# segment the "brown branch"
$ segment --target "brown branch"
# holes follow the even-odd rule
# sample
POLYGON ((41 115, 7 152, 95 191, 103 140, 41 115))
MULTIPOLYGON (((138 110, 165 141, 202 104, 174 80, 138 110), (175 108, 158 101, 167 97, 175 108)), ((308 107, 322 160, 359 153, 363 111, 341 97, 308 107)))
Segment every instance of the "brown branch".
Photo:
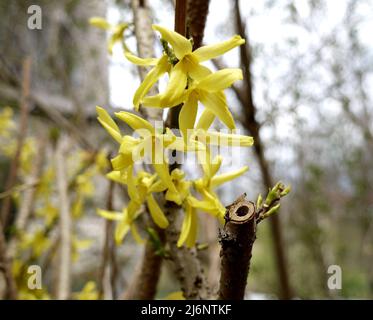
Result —
MULTIPOLYGON (((255 142, 254 147, 255 153, 257 157, 262 175, 264 184, 267 189, 273 185, 272 177, 270 171, 264 152, 264 146, 261 140, 259 132, 260 130, 260 125, 256 118, 256 108, 253 99, 253 90, 251 72, 251 63, 252 63, 248 38, 245 31, 245 27, 241 17, 240 9, 238 0, 234 0, 234 8, 236 23, 236 27, 237 31, 242 38, 246 39, 245 45, 240 46, 240 60, 243 68, 244 84, 244 90, 241 92, 246 93, 238 96, 244 110, 245 116, 245 125, 247 129, 253 137, 255 142)), ((271 231, 273 239, 275 255, 276 259, 280 285, 280 297, 283 299, 289 299, 293 296, 289 278, 286 258, 283 246, 283 238, 280 224, 279 215, 274 215, 271 219, 271 231)))
POLYGON ((245 291, 252 253, 252 249, 256 236, 256 218, 255 205, 245 199, 246 194, 240 197, 232 204, 227 208, 226 217, 226 223, 223 230, 220 234, 219 238, 221 245, 221 273, 219 293, 219 299, 228 300, 239 300, 244 298, 245 291))
POLYGON ((207 17, 208 13, 209 5, 210 0, 189 0, 187 4, 187 34, 192 37, 193 41, 193 48, 194 50, 200 47, 202 44, 207 17))

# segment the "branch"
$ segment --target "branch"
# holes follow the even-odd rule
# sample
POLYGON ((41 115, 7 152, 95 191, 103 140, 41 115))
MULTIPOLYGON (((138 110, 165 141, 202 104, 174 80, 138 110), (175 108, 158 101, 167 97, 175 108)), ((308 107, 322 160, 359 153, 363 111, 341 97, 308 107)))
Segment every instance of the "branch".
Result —
POLYGON ((221 272, 219 292, 219 299, 224 300, 240 300, 244 299, 247 280, 249 273, 253 245, 256 239, 257 225, 263 220, 278 212, 280 199, 285 196, 290 192, 290 187, 286 188, 283 184, 277 183, 269 192, 264 203, 260 194, 255 207, 255 203, 245 200, 246 194, 241 195, 239 198, 226 208, 225 223, 223 231, 220 232, 219 239, 221 246, 221 272))
POLYGON ((228 300, 235 300, 244 298, 246 284, 249 271, 252 249, 256 236, 256 222, 255 205, 245 199, 246 193, 240 197, 232 204, 227 208, 226 217, 226 223, 223 230, 219 236, 221 245, 221 273, 219 293, 219 299, 228 300))
POLYGON ((57 299, 62 300, 68 299, 70 295, 71 277, 71 223, 70 208, 68 196, 68 184, 66 179, 67 175, 65 164, 65 154, 67 146, 63 136, 57 141, 56 154, 57 187, 59 196, 60 211, 59 228, 60 232, 59 263, 60 268, 59 270, 57 282, 57 299))
POLYGON ((208 13, 209 5, 210 0, 189 0, 187 4, 187 30, 186 34, 192 37, 193 41, 193 50, 199 48, 202 44, 207 17, 208 13))
MULTIPOLYGON (((113 231, 114 225, 113 221, 109 220, 105 220, 105 238, 103 247, 102 252, 102 260, 99 272, 99 295, 103 300, 107 297, 111 297, 111 299, 115 299, 116 295, 115 288, 116 283, 111 281, 114 278, 110 276, 113 274, 113 262, 111 259, 112 254, 110 253, 115 249, 115 245, 113 235, 113 231)), ((114 182, 110 180, 107 194, 106 209, 112 212, 113 208, 114 182)))

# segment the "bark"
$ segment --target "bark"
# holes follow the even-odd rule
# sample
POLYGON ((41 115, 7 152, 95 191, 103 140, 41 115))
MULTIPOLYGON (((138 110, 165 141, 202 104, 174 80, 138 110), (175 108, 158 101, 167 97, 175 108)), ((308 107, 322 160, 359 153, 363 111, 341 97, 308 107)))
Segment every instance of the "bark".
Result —
POLYGON ((245 200, 245 195, 239 198, 231 205, 227 208, 226 219, 226 223, 223 230, 220 235, 221 250, 220 254, 221 258, 221 273, 219 293, 219 299, 226 300, 240 300, 244 298, 245 290, 249 271, 253 245, 256 238, 256 217, 255 206, 253 203, 245 200))
MULTIPOLYGON (((256 156, 258 160, 263 179, 264 185, 268 190, 273 184, 271 173, 264 152, 264 146, 260 136, 260 126, 256 118, 256 108, 253 99, 253 92, 251 72, 251 57, 248 39, 245 31, 245 27, 241 17, 240 9, 238 0, 235 0, 234 5, 237 32, 241 35, 242 38, 246 39, 246 43, 240 47, 240 58, 243 69, 244 83, 244 88, 240 90, 235 90, 237 97, 240 101, 243 107, 245 116, 244 125, 253 137, 255 142, 254 149, 256 156)), ((280 298, 285 299, 290 299, 293 295, 290 284, 286 258, 284 250, 283 239, 280 223, 279 215, 275 214, 271 219, 270 225, 272 234, 280 287, 280 298)))

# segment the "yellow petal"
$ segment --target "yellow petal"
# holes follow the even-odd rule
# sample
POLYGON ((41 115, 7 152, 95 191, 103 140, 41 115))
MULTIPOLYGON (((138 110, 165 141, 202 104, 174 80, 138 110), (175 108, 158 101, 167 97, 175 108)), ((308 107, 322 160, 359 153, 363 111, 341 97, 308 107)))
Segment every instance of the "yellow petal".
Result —
POLYGON ((232 146, 249 147, 253 145, 254 141, 252 137, 250 136, 246 136, 242 135, 225 133, 219 132, 209 131, 211 132, 206 132, 201 135, 205 135, 206 143, 211 145, 228 146, 232 146))
POLYGON ((215 157, 210 164, 210 175, 212 175, 208 178, 210 179, 215 176, 215 175, 220 168, 222 163, 223 158, 221 157, 223 156, 219 155, 215 157))
POLYGON ((197 80, 198 81, 206 77, 212 73, 212 71, 208 68, 200 64, 196 61, 197 63, 188 63, 188 74, 193 80, 197 80))
POLYGON ((183 61, 179 61, 171 71, 168 85, 164 92, 161 95, 161 107, 167 106, 170 107, 177 105, 177 104, 183 96, 187 83, 187 74, 185 66, 183 61))
POLYGON ((111 26, 104 18, 100 17, 92 17, 89 19, 89 23, 93 26, 106 30, 108 30, 112 27, 111 26))
POLYGON ((164 228, 168 227, 169 223, 166 217, 163 212, 154 198, 152 194, 149 194, 147 198, 147 202, 150 214, 151 214, 153 220, 160 228, 164 228))
POLYGON ((153 166, 155 170, 159 177, 167 187, 169 191, 170 191, 177 194, 178 193, 169 173, 168 166, 168 165, 164 160, 164 163, 158 164, 154 163, 153 166))
POLYGON ((245 173, 248 169, 247 165, 237 170, 227 173, 215 176, 211 179, 211 184, 210 184, 212 188, 215 188, 221 185, 222 184, 235 179, 245 173))
POLYGON ((201 89, 212 92, 219 91, 223 90, 231 86, 234 82, 238 80, 242 80, 243 77, 241 69, 223 69, 209 75, 203 79, 198 83, 198 88, 201 89))
POLYGON ((116 158, 111 159, 111 163, 113 168, 115 171, 119 171, 125 169, 130 165, 133 164, 132 155, 130 154, 120 154, 115 157, 116 158))
POLYGON ((133 222, 130 227, 131 232, 133 237, 137 244, 143 244, 145 241, 140 235, 136 226, 133 222))
POLYGON ((212 93, 209 93, 205 91, 201 91, 199 96, 200 100, 207 109, 213 113, 230 129, 234 129, 235 125, 233 117, 228 108, 225 94, 220 91, 212 93))
POLYGON ((201 62, 212 59, 224 54, 225 53, 236 47, 245 43, 245 40, 240 37, 239 35, 235 35, 230 39, 226 41, 212 45, 204 46, 199 48, 193 52, 193 55, 201 62))
POLYGON ((191 218, 190 229, 188 236, 188 237, 185 242, 185 245, 189 248, 191 248, 195 246, 196 241, 197 237, 198 225, 198 221, 196 211, 194 208, 191 208, 190 211, 191 218))
POLYGON ((138 200, 139 197, 135 182, 135 180, 133 176, 133 167, 132 165, 127 168, 127 176, 128 194, 130 198, 130 199, 135 201, 138 200))
POLYGON ((128 233, 130 229, 130 224, 126 216, 117 224, 115 231, 114 237, 117 245, 121 244, 124 238, 128 233))
POLYGON ((176 57, 180 60, 187 54, 192 52, 192 45, 190 41, 178 33, 167 29, 162 27, 158 25, 152 25, 153 29, 159 32, 164 40, 166 40, 173 48, 176 57))
POLYGON ((128 112, 122 111, 123 112, 119 112, 115 113, 116 117, 128 124, 134 131, 138 130, 141 136, 146 136, 154 134, 154 128, 149 122, 142 118, 134 114, 128 112))
POLYGON ((197 129, 199 129, 208 130, 212 124, 215 118, 215 117, 214 113, 213 113, 207 109, 204 109, 197 123, 196 128, 197 129))
POLYGON ((148 192, 151 193, 156 193, 165 191, 167 188, 167 187, 163 182, 162 180, 159 180, 153 184, 149 189, 148 192))
POLYGON ((192 207, 208 213, 210 213, 214 216, 216 216, 218 212, 217 211, 217 207, 215 203, 215 201, 205 200, 199 200, 192 196, 188 196, 187 200, 190 206, 192 206, 192 207))
POLYGON ((168 72, 170 68, 167 57, 168 56, 164 55, 163 56, 159 61, 157 65, 151 70, 149 72, 144 79, 136 91, 133 99, 133 103, 136 110, 138 110, 140 104, 142 100, 152 87, 164 73, 168 72))
POLYGON ((192 216, 191 212, 191 208, 189 205, 186 207, 184 219, 182 225, 180 235, 177 244, 178 247, 181 247, 188 238, 189 234, 190 230, 191 232, 192 216))
POLYGON ((190 134, 191 134, 194 127, 198 109, 198 98, 194 92, 192 92, 182 107, 180 112, 179 115, 179 126, 185 143, 188 144, 190 134))
POLYGON ((104 210, 100 209, 97 209, 97 214, 106 219, 111 220, 118 221, 122 220, 124 215, 120 212, 104 210))
POLYGON ((134 55, 128 52, 126 52, 125 55, 126 58, 132 63, 136 65, 143 66, 154 66, 158 64, 160 59, 154 58, 141 58, 134 55))
POLYGON ((112 118, 110 116, 106 110, 98 106, 96 106, 96 111, 98 114, 98 118, 97 118, 100 123, 107 131, 117 142, 121 143, 122 137, 119 128, 112 118))
POLYGON ((106 177, 109 179, 115 182, 117 182, 121 184, 127 184, 127 176, 120 171, 112 171, 108 173, 107 172, 106 177))

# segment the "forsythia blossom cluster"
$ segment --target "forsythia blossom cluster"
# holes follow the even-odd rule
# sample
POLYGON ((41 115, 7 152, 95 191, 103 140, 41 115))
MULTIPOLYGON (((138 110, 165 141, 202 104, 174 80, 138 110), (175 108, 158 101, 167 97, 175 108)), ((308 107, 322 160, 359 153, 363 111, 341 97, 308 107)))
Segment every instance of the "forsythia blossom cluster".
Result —
MULTIPOLYGON (((253 144, 253 138, 232 133, 221 133, 208 131, 216 117, 230 130, 235 129, 234 120, 229 110, 224 90, 229 87, 237 80, 242 80, 242 71, 238 69, 225 69, 213 72, 201 63, 219 56, 245 42, 240 36, 235 36, 228 40, 214 45, 205 46, 193 51, 192 41, 177 33, 157 25, 153 25, 153 29, 161 34, 161 42, 164 48, 161 58, 141 58, 134 55, 123 45, 125 57, 134 64, 143 67, 152 67, 135 93, 133 103, 136 112, 140 107, 171 108, 183 104, 179 116, 179 125, 181 136, 177 136, 168 128, 160 130, 141 117, 129 112, 118 112, 114 115, 133 129, 136 135, 123 135, 116 123, 103 108, 97 107, 98 119, 101 124, 119 145, 119 152, 112 160, 113 171, 108 174, 108 178, 127 186, 130 201, 122 212, 98 210, 99 214, 105 218, 119 221, 114 236, 119 244, 130 230, 136 240, 142 241, 135 224, 137 218, 146 207, 154 221, 160 228, 167 228, 169 224, 167 218, 157 200, 157 194, 164 193, 166 201, 171 201, 183 208, 185 213, 178 245, 194 246, 196 242, 198 222, 197 211, 207 212, 222 221, 226 210, 213 190, 220 185, 236 178, 246 171, 247 167, 228 173, 217 175, 223 160, 221 156, 212 157, 209 148, 213 146, 236 146, 247 147, 253 144), (187 180, 183 171, 176 168, 170 173, 166 153, 172 151, 195 153, 203 170, 203 176, 195 180, 187 180), (169 79, 166 89, 159 94, 152 96, 147 95, 152 86, 157 83, 162 76, 168 73, 169 79), (150 172, 135 170, 135 162, 148 158, 154 171, 150 172), (205 107, 196 124, 199 102, 205 107)), ((102 27, 103 21, 97 19, 95 24, 102 27)), ((106 29, 113 28, 106 25, 106 29)))

